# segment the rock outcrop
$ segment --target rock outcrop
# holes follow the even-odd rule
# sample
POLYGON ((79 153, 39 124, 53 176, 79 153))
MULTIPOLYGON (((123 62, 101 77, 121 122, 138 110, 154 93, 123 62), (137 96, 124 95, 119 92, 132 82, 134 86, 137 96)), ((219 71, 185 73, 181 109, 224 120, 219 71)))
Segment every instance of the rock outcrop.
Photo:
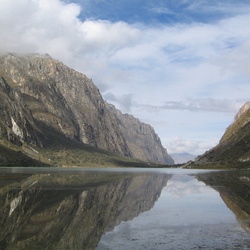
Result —
POLYGON ((110 112, 110 107, 103 99, 99 91, 91 80, 84 75, 69 68, 60 62, 53 59, 48 55, 40 55, 34 54, 23 56, 18 56, 14 54, 8 54, 0 58, 0 94, 1 98, 0 109, 1 120, 0 123, 0 138, 17 145, 22 145, 22 143, 39 147, 47 147, 50 143, 50 135, 46 133, 47 128, 61 134, 69 139, 117 154, 146 161, 162 163, 173 164, 173 161, 161 144, 160 140, 151 127, 130 116, 121 114, 119 111, 115 112, 110 112), (133 136, 125 136, 128 135, 135 135, 138 131, 140 134, 133 140, 133 136), (121 121, 127 127, 121 126, 121 121))
POLYGON ((242 128, 250 122, 250 102, 247 102, 241 107, 239 111, 236 115, 233 123, 226 129, 225 133, 219 142, 222 143, 224 142, 236 133, 242 128))
POLYGON ((203 165, 207 166, 209 164, 218 164, 227 166, 228 165, 235 168, 240 167, 248 166, 250 161, 250 101, 243 106, 235 117, 235 121, 227 128, 218 145, 210 150, 204 154, 198 157, 192 165, 197 165, 201 166, 203 165))

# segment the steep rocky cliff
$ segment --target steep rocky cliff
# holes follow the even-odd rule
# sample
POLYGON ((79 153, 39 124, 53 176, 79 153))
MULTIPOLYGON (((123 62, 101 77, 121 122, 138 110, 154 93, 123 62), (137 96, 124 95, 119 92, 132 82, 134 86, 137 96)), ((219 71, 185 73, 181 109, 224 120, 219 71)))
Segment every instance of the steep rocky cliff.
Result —
POLYGON ((226 129, 225 133, 219 142, 222 143, 224 142, 236 133, 242 128, 250 122, 250 102, 247 102, 241 107, 239 111, 235 116, 234 122, 226 129))
POLYGON ((136 118, 131 115, 127 114, 123 114, 113 105, 106 103, 108 109, 116 118, 118 122, 121 133, 125 139, 128 146, 131 151, 131 156, 134 158, 144 159, 148 161, 161 162, 165 162, 170 164, 174 164, 173 160, 167 153, 166 149, 162 145, 160 139, 151 126, 140 121, 136 118))
POLYGON ((227 128, 218 145, 196 159, 195 163, 192 165, 199 165, 199 166, 211 164, 218 164, 233 167, 235 168, 240 167, 245 167, 249 166, 250 158, 250 101, 243 106, 235 117, 234 122, 227 128))
POLYGON ((0 58, 0 94, 1 98, 0 107, 0 113, 1 117, 0 126, 0 139, 7 141, 17 146, 25 144, 42 148, 48 148, 51 144, 52 137, 47 131, 53 131, 64 136, 69 139, 84 144, 128 157, 135 158, 146 161, 158 162, 172 164, 173 162, 161 144, 160 140, 155 133, 153 129, 144 129, 140 136, 136 136, 136 141, 131 141, 133 137, 124 136, 131 134, 135 135, 135 131, 140 131, 135 127, 150 128, 138 120, 130 119, 130 116, 119 114, 119 118, 116 112, 110 112, 109 105, 106 104, 98 90, 91 80, 84 75, 69 68, 60 62, 53 59, 48 55, 40 55, 34 54, 23 56, 19 56, 12 54, 8 54, 0 58), (120 125, 121 117, 122 121, 127 125, 126 129, 120 125))

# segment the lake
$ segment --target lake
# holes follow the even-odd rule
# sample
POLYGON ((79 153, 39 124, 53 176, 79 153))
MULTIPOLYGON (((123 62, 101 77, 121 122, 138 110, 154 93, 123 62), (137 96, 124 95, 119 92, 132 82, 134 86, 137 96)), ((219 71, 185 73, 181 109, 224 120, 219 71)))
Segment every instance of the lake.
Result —
POLYGON ((122 249, 244 249, 250 249, 250 170, 213 171, 205 170, 175 169, 154 169, 116 168, 97 169, 75 168, 0 168, 0 249, 96 249, 107 249, 111 250, 122 249))

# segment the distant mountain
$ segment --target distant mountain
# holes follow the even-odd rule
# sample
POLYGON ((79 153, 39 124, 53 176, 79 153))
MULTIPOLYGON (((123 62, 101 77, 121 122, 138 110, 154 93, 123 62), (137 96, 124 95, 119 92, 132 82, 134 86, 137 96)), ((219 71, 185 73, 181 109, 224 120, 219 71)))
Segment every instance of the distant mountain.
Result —
POLYGON ((250 161, 250 102, 246 102, 235 117, 234 122, 227 128, 218 145, 196 159, 192 165, 201 166, 207 167, 207 166, 212 164, 215 167, 218 165, 226 167, 239 168, 249 167, 250 161))
POLYGON ((173 159, 176 165, 177 164, 182 164, 187 162, 191 160, 194 160, 197 156, 187 153, 172 153, 174 154, 170 154, 170 155, 173 159))
MULTIPOLYGON (((94 157, 88 153, 94 149, 103 150, 118 155, 150 162, 154 162, 166 164, 173 164, 173 160, 163 147, 159 138, 152 127, 129 115, 124 114, 112 107, 104 101, 99 91, 91 80, 84 75, 69 68, 60 62, 47 55, 32 54, 23 56, 12 54, 8 54, 0 57, 0 132, 0 145, 13 150, 19 150, 23 154, 46 163, 55 162, 68 165, 77 164, 75 158, 81 158, 84 149, 90 162, 94 157), (68 153, 77 148, 73 156, 68 153)), ((9 154, 2 154, 0 149, 0 156, 8 162, 9 154)))

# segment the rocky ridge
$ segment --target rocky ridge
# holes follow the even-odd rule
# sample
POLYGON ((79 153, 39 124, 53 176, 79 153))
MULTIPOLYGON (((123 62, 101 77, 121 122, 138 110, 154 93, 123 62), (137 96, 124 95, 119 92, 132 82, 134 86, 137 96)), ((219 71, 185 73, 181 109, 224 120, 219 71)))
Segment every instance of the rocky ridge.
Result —
POLYGON ((114 107, 116 106, 106 103, 108 109, 116 118, 118 122, 121 133, 125 139, 128 146, 131 150, 131 154, 132 158, 146 159, 147 161, 160 162, 164 162, 174 164, 174 162, 170 155, 168 155, 167 150, 162 147, 160 139, 151 126, 140 121, 136 118, 131 115, 127 114, 121 114, 123 113, 114 107))
POLYGON ((84 75, 68 67, 47 55, 40 55, 34 54, 22 56, 13 54, 8 54, 0 57, 0 94, 1 98, 0 109, 1 120, 0 123, 0 139, 8 142, 17 146, 22 146, 24 143, 32 147, 47 148, 51 145, 51 135, 47 131, 53 131, 71 140, 100 149, 127 157, 139 159, 145 161, 155 162, 169 164, 173 164, 173 161, 161 144, 160 140, 151 126, 145 124, 136 119, 131 116, 124 114, 112 107, 113 112, 110 111, 110 105, 104 101, 99 91, 91 80, 84 75), (139 132, 141 127, 141 132, 133 142, 133 136, 125 136, 127 135, 135 135, 139 132), (122 125, 126 124, 126 128, 122 125))
POLYGON ((221 137, 220 143, 222 143, 232 136, 233 135, 240 129, 244 127, 246 124, 250 122, 250 102, 247 102, 241 107, 239 111, 235 116, 234 122, 227 128, 225 133, 222 138, 221 137))
POLYGON ((237 168, 248 167, 250 160, 250 102, 247 102, 239 111, 235 117, 234 122, 227 128, 218 145, 197 158, 194 162, 191 163, 192 166, 203 166, 208 167, 208 165, 212 164, 215 166, 217 164, 221 166, 237 168))

